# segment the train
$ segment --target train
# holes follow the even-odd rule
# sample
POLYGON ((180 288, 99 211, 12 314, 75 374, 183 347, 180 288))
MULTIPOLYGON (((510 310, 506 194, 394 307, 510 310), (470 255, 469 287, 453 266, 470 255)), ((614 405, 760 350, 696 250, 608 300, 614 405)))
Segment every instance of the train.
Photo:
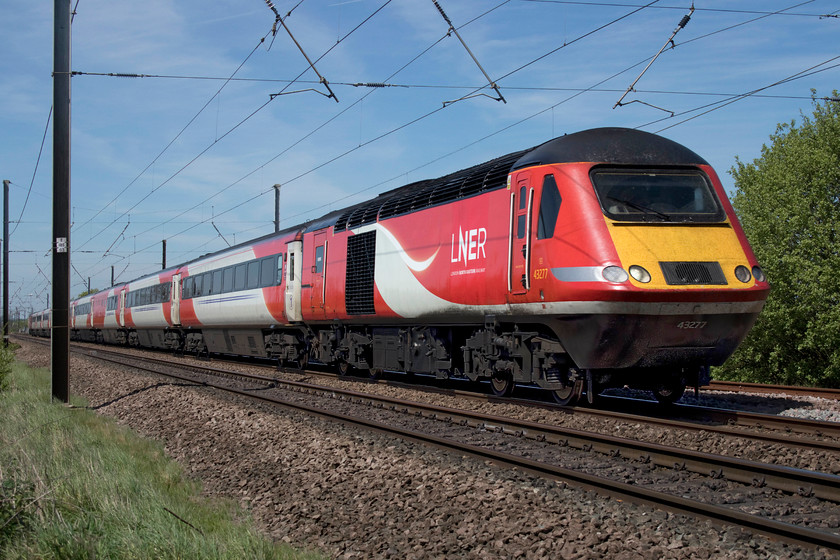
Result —
MULTIPOLYGON (((650 390, 663 404, 679 400, 687 387, 708 383, 710 367, 722 364, 745 338, 763 307, 770 288, 715 171, 703 158, 679 143, 649 132, 615 127, 578 131, 435 179, 416 181, 315 219, 77 299, 70 306, 71 339, 152 348, 202 355, 218 354, 260 357, 301 368, 313 362, 332 367, 342 374, 377 376, 386 371, 488 382, 493 394, 508 397, 517 385, 536 386, 562 404, 570 404, 616 386, 650 390)), ((32 334, 49 335, 48 309, 29 318, 32 334)))

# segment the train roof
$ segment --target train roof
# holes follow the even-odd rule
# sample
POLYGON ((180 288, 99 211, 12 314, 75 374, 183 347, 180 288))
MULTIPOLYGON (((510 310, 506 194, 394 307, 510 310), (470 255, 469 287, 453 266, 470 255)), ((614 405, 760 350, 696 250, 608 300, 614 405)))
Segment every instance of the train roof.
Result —
POLYGON ((704 159, 684 146, 666 138, 643 131, 624 128, 608 127, 585 130, 553 139, 527 152, 513 165, 512 170, 536 165, 578 162, 606 163, 624 165, 709 165, 704 159))

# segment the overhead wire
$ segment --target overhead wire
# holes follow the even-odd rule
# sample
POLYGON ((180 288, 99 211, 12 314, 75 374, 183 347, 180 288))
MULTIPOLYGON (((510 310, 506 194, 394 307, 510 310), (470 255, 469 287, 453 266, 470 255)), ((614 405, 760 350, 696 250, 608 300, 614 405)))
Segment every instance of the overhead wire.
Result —
MULTIPOLYGON (((393 133, 394 132, 412 124, 437 112, 437 110, 436 110, 419 117, 393 130, 386 133, 357 146, 357 147, 347 151, 323 163, 312 169, 293 178, 292 180, 295 180, 327 165, 343 157, 349 153, 367 145, 393 133)), ((562 48, 572 43, 572 42, 580 40, 584 36, 577 38, 573 41, 568 43, 564 43, 564 45, 528 63, 509 73, 504 76, 505 77, 509 76, 518 71, 540 60, 562 48)), ((269 192, 271 192, 271 189, 268 190, 257 195, 246 201, 244 201, 229 209, 225 211, 218 215, 220 215, 232 211, 253 200, 269 192)), ((549 108, 541 111, 523 120, 527 120, 531 118, 532 118, 538 114, 541 114, 548 110, 553 108, 560 104, 560 103, 553 105, 549 108)), ((185 233, 200 224, 195 224, 195 225, 183 231, 176 234, 174 235, 176 236, 185 233)), ((596 89, 595 87, 591 88, 587 88, 579 91, 577 95, 588 91, 592 91, 596 89)), ((363 189, 363 191, 359 191, 341 199, 338 199, 339 201, 350 197, 358 194, 358 192, 362 192, 365 190, 369 190, 369 188, 373 188, 374 187, 370 187, 367 189, 363 189)), ((782 13, 782 11, 777 11, 779 12, 771 12, 764 15, 761 17, 768 17, 766 16, 782 13)), ((642 9, 646 7, 650 7, 656 2, 651 2, 643 6, 639 7, 639 9, 642 9)), ((315 132, 325 125, 322 125, 314 130, 311 134, 315 132)), ((477 140, 476 143, 483 140, 487 138, 488 137, 484 137, 484 138, 477 140)), ((256 170, 254 172, 267 165, 268 162, 256 170)), ((278 157, 287 151, 288 150, 283 150, 285 151, 280 154, 274 158, 278 157)), ((628 14, 624 16, 623 15, 621 19, 628 16, 633 14, 628 14)), ((605 82, 606 80, 599 82, 599 85, 605 82)), ((519 123, 515 123, 509 126, 514 126, 519 123)), ((566 102, 569 98, 568 99, 561 102, 562 103, 566 102)), ((739 25, 743 25, 746 23, 740 23, 742 24, 737 24, 739 25)), ((511 128, 509 127, 505 127, 505 129, 511 128)), ((225 190, 230 187, 225 187, 227 188, 222 190, 225 190)), ((735 27, 737 26, 732 26, 729 28, 735 27)), ((714 33, 717 33, 722 31, 718 31, 714 33)), ((591 33, 591 32, 587 34, 588 35, 592 34, 591 33)), ((697 40, 697 38, 693 39, 691 40, 697 40)), ((765 89, 767 88, 761 88, 761 90, 765 89)), ((602 29, 604 27, 602 27, 598 29, 602 29)), ((334 204, 337 201, 333 201, 334 204)), ((423 164, 425 165, 423 166, 427 165, 429 164, 423 164)), ((762 19, 760 18, 755 18, 758 19, 762 19)), ((272 160, 269 161, 273 161, 274 157, 272 160)), ((797 5, 801 5, 803 4, 799 4, 797 5)), ((447 156, 443 156, 441 157, 445 157, 447 156)), ((143 250, 145 249, 141 249, 141 251, 143 250)), ((311 212, 311 209, 310 211, 307 212, 311 212)), ((713 34, 708 34, 711 35, 713 34)), ((769 87, 771 86, 766 86, 769 87)), ((522 122, 524 121, 519 121, 522 122)), ((681 123, 676 123, 679 124, 681 123)), ((675 126, 677 125, 672 125, 675 126)), ((248 176, 247 174, 246 177, 248 176)), ((379 183, 382 184, 384 183, 379 183)), ((205 222, 200 222, 203 223, 205 222)))
MULTIPOLYGON (((350 82, 332 81, 330 85, 360 88, 438 89, 445 90, 449 89, 470 90, 479 89, 484 86, 473 84, 431 84, 409 83, 361 82, 350 82)), ((612 93, 622 93, 627 89, 613 88, 583 88, 540 86, 527 86, 507 85, 503 88, 508 91, 542 91, 549 92, 578 91, 612 93)), ((726 96, 737 95, 730 92, 672 90, 641 89, 633 89, 637 93, 677 95, 698 96, 726 96)), ((139 75, 142 77, 172 79, 223 80, 228 79, 223 77, 197 76, 147 75, 139 75)), ((289 83, 293 81, 289 79, 254 78, 236 78, 232 81, 289 83)), ((811 96, 781 95, 758 95, 754 97, 763 97, 779 99, 811 99, 811 96)), ((78 72, 78 74, 96 76, 111 76, 111 73, 78 72)), ((298 80, 297 83, 319 83, 316 81, 298 80)), ((640 63, 635 64, 634 67, 648 60, 646 59, 640 63)), ((695 38, 685 42, 691 42, 697 40, 695 38)))
MULTIPOLYGON (((524 2, 551 4, 560 4, 586 6, 601 7, 638 7, 639 4, 613 2, 570 0, 520 0, 524 2)), ((773 12, 758 10, 750 10, 727 8, 720 8, 698 7, 697 11, 717 13, 747 14, 758 15, 772 15, 777 13, 773 12)), ((781 15, 804 17, 831 18, 840 18, 837 14, 838 10, 832 14, 819 14, 787 12, 781 15)), ((685 10, 685 6, 666 6, 660 5, 653 8, 658 9, 685 10)), ((815 2, 810 0, 802 4, 815 2)))
MULTIPOLYGON (((236 68, 231 75, 205 103, 198 111, 181 129, 170 141, 134 179, 130 182, 114 197, 98 211, 86 222, 79 227, 83 227, 89 224, 105 210, 109 206, 117 200, 153 166, 169 149, 195 121, 230 82, 231 78, 236 75, 253 55, 268 35, 267 33, 236 68)), ((136 203, 133 207, 116 218, 107 226, 95 235, 87 239, 79 248, 84 246, 106 230, 138 205, 136 203)), ((163 185, 159 185, 153 192, 163 185)), ((141 201, 146 199, 148 197, 144 197, 141 201)))
MULTIPOLYGON (((93 236, 83 243, 83 246, 113 225, 120 219, 150 197, 153 194, 176 177, 188 167, 202 156, 220 141, 244 124, 273 101, 274 97, 269 97, 269 99, 221 136, 216 138, 213 142, 187 163, 147 194, 130 208, 125 211, 97 234, 93 236)), ((359 29, 363 25, 390 3, 393 0, 385 0, 387 1, 378 8, 358 25, 332 46, 316 60, 316 62, 320 60, 343 40, 359 29)), ((234 74, 242 67, 258 48, 259 44, 254 49, 237 69, 234 74)), ((212 100, 215 96, 214 95, 187 125, 188 127, 212 100)), ((305 70, 300 73, 296 79, 289 82, 287 88, 303 75, 307 71, 305 70)), ((261 39, 260 44, 263 42, 270 32, 261 39)), ((141 174, 154 163, 154 161, 147 166, 141 174)), ((228 82, 227 80, 216 95, 217 95, 228 82)), ((173 143, 178 138, 176 137, 167 147, 173 143)), ((295 7, 299 6, 303 0, 300 1, 295 7)), ((122 191, 123 192, 127 191, 128 186, 122 191)), ((113 200, 107 204, 109 205, 114 201, 113 200)), ((140 175, 135 180, 139 179, 140 175)))
MULTIPOLYGON (((719 101, 715 103, 683 112, 674 116, 677 117, 712 106, 707 110, 692 116, 681 121, 655 131, 658 133, 669 129, 737 102, 752 96, 755 93, 793 81, 832 69, 840 67, 840 63, 821 69, 817 70, 819 67, 840 59, 839 55, 818 64, 770 84, 742 94, 734 96, 727 100, 719 101)), ((649 126, 663 120, 661 119, 641 126, 639 127, 649 126)), ((666 117, 666 120, 675 117, 666 117)))
MULTIPOLYGON (((364 147, 389 136, 403 129, 429 117, 448 107, 444 105, 428 112, 379 135, 367 141, 345 151, 325 161, 310 169, 282 182, 285 185, 300 179, 364 147)), ((564 46, 570 45, 584 37, 592 35, 592 34, 624 19, 629 16, 639 12, 642 9, 638 9, 619 17, 604 25, 600 26, 595 30, 588 32, 572 41, 565 43, 564 46)), ((250 202, 273 191, 273 187, 257 194, 248 199, 242 201, 218 215, 222 215, 237 209, 250 202)), ((188 232, 207 222, 205 221, 193 225, 169 237, 174 237, 188 232)), ((531 62, 521 66, 517 69, 505 75, 507 77, 531 65, 531 62)), ((486 11, 482 16, 507 3, 510 0, 506 0, 490 10, 486 11)), ((561 47, 553 50, 549 53, 541 56, 535 60, 540 60, 553 53, 558 51, 561 47)), ((370 188, 357 191, 354 196, 369 189, 370 188)), ((467 25, 478 19, 475 18, 466 24, 467 25)), ((222 192, 233 186, 231 185, 219 192, 222 192)), ((340 201, 350 197, 348 196, 337 200, 340 201)), ((154 246, 152 245, 141 250, 146 250, 154 246)), ((277 154, 272 160, 277 158, 281 154, 277 154)), ((650 5, 656 2, 660 0, 653 0, 650 5)), ((482 89, 487 86, 483 86, 476 89, 482 89)), ((249 175, 257 171, 253 170, 249 175)), ((439 43, 445 36, 438 41, 439 43)), ((242 180, 241 178, 237 183, 242 180)))
MULTIPOLYGON (((376 15, 389 4, 390 4, 392 0, 387 0, 375 10, 362 21, 347 33, 328 49, 317 58, 315 62, 319 61, 330 52, 343 41, 345 40, 359 29, 366 23, 376 15)), ((178 171, 165 181, 165 183, 169 181, 182 171, 189 165, 197 159, 202 155, 220 140, 225 136, 237 128, 267 105, 269 103, 273 100, 273 96, 265 103, 247 117, 238 123, 234 128, 230 130, 226 133, 222 137, 217 139, 214 143, 207 147, 206 149, 178 171)), ((256 172, 267 164, 267 163, 254 170, 238 181, 218 192, 217 195, 226 190, 256 172)), ((185 212, 183 212, 171 220, 168 220, 159 225, 164 225, 177 218, 185 214, 185 212)), ((194 227, 206 223, 206 219, 193 226, 194 227)), ((352 105, 338 114, 342 114, 351 108, 354 105, 352 105)), ((297 78, 289 82, 289 86, 290 85, 295 82, 297 78)), ((193 227, 183 231, 175 235, 180 235, 180 233, 184 233, 193 227)), ((306 72, 299 73, 298 78, 306 72)), ((215 197, 215 195, 207 199, 208 201, 215 197)), ((146 233, 152 230, 148 230, 140 234, 146 233)), ((159 188, 164 185, 159 185, 155 190, 159 188)), ((140 250, 145 251, 149 247, 140 250)), ((132 209, 137 206, 136 205, 132 207, 132 209)), ((198 206, 198 205, 193 207, 193 209, 198 206)), ((333 119, 338 117, 336 115, 333 119)), ((144 201, 148 196, 143 199, 144 201)), ((138 204, 143 201, 141 200, 138 204)), ((112 222, 111 226, 112 224, 116 222, 112 222)), ((300 2, 297 4, 300 5, 300 2)), ((504 0, 507 2, 508 0, 504 0)))
MULTIPOLYGON (((575 98, 584 93, 597 90, 598 86, 640 65, 645 63, 648 59, 645 59, 601 80, 589 88, 584 88, 579 90, 573 95, 564 99, 559 102, 530 115, 479 139, 411 170, 407 173, 411 173, 472 146, 493 136, 510 129, 549 111, 575 98)), ((332 206, 334 203, 349 199, 362 193, 383 185, 388 183, 405 174, 404 172, 394 177, 354 192, 335 200, 328 204, 321 205, 288 217, 285 219, 291 219, 306 215, 314 211, 320 210, 332 206)), ((750 23, 778 13, 783 13, 783 9, 776 12, 772 12, 753 19, 746 23, 750 23)), ((767 86, 756 91, 761 91, 778 84, 783 83, 783 80, 777 83, 767 86)), ((785 9, 791 9, 802 5, 801 3, 785 9)), ((707 37, 717 33, 717 32, 704 35, 707 37)), ((266 191, 257 196, 261 196, 271 191, 266 191)), ((731 29, 740 25, 727 27, 726 29, 731 29)), ((755 95, 755 92, 751 92, 751 95, 755 95)), ((291 180, 295 180, 301 176, 299 176, 291 180)), ((792 77, 785 80, 790 81, 792 77)), ((286 184, 291 181, 287 181, 283 184, 286 184)), ((526 65, 519 68, 524 68, 526 65)))
MULTIPOLYGON (((175 216, 172 220, 176 219, 208 202, 265 167, 345 113, 361 102, 374 92, 370 91, 352 104, 324 122, 282 151, 238 180, 223 188, 201 202, 175 216)), ((385 79, 390 79, 404 70, 446 38, 446 34, 434 42, 385 79)), ((225 210, 222 214, 230 212, 268 193, 273 191, 273 186, 271 189, 261 192, 229 209, 225 210)), ((336 43, 336 45, 345 39, 392 1, 388 0, 373 13, 336 43)), ((316 170, 362 147, 361 143, 360 145, 309 171, 302 175, 294 178, 295 180, 316 170)), ((511 1, 505 0, 464 24, 465 27, 511 1)), ((186 233, 205 223, 206 219, 176 233, 173 237, 186 233)), ((421 120, 431 114, 441 111, 442 107, 413 121, 421 120)), ((335 45, 317 59, 321 60, 335 45)), ((140 234, 141 236, 156 228, 151 228, 140 234)), ((143 251, 148 250, 151 246, 139 250, 143 251)), ((399 126, 400 130, 409 124, 399 126)), ((170 219, 164 223, 169 223, 170 219)))
POLYGON ((31 194, 42 154, 44 148, 46 136, 48 132, 52 114, 53 108, 51 105, 41 142, 33 173, 19 217, 10 235, 13 235, 21 222, 31 194))

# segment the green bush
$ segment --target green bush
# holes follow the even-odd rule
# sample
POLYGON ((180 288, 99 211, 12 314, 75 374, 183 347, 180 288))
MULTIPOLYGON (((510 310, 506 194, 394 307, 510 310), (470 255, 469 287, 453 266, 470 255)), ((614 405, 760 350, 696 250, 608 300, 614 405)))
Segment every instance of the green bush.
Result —
POLYGON ((840 387, 840 276, 836 273, 840 265, 840 104, 834 91, 834 100, 814 101, 813 116, 802 115, 801 123, 779 124, 769 147, 763 145, 761 157, 748 164, 738 160, 731 172, 735 179, 736 190, 732 202, 752 246, 771 283, 771 292, 763 311, 747 339, 724 366, 715 370, 715 377, 759 382, 832 387, 840 387))

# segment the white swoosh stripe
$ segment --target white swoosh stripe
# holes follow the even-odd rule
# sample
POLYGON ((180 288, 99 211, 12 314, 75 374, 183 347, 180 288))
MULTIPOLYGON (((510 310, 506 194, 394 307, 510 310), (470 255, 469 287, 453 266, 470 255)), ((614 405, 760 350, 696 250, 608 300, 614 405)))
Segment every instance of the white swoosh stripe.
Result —
POLYGON ((380 231, 385 234, 394 246, 398 248, 400 257, 407 266, 412 270, 416 272, 421 272, 427 269, 432 263, 439 252, 440 246, 432 256, 423 261, 416 261, 409 256, 401 246, 399 242, 390 231, 380 224, 377 223, 373 225, 380 231))

